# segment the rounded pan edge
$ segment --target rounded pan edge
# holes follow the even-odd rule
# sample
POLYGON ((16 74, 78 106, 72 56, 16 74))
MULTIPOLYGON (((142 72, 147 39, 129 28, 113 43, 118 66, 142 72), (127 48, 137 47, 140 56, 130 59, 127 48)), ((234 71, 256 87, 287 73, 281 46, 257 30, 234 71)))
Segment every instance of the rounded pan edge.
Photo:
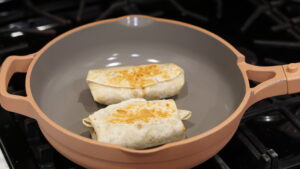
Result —
MULTIPOLYGON (((149 16, 139 15, 127 15, 129 16, 118 17, 120 18, 109 19, 92 23, 87 24, 73 29, 62 34, 52 40, 36 53, 36 55, 32 63, 29 68, 28 73, 26 80, 26 90, 28 95, 31 99, 34 107, 38 113, 38 122, 47 123, 56 130, 66 135, 71 138, 77 139, 85 143, 97 146, 102 146, 114 149, 120 150, 126 153, 144 155, 155 153, 175 147, 194 142, 208 136, 212 135, 220 130, 224 127, 231 123, 243 114, 245 109, 249 106, 248 103, 250 96, 249 84, 246 80, 246 76, 245 72, 241 71, 241 73, 244 79, 244 83, 246 91, 244 97, 242 101, 238 107, 227 119, 220 123, 216 126, 196 136, 191 137, 183 140, 171 143, 166 144, 155 148, 143 150, 137 150, 111 144, 98 142, 94 140, 86 138, 82 136, 76 134, 64 128, 57 124, 45 115, 35 101, 31 91, 30 85, 31 73, 36 63, 41 55, 45 51, 56 42, 64 37, 83 29, 96 25, 111 22, 120 21, 121 24, 124 20, 128 20, 125 18, 147 18, 147 22, 152 23, 149 21, 158 22, 164 22, 171 23, 179 25, 202 32, 212 37, 220 42, 231 50, 237 57, 237 62, 244 62, 245 59, 243 55, 238 52, 233 46, 223 39, 217 35, 209 31, 199 27, 186 23, 178 21, 167 19, 157 18, 149 16)), ((66 143, 61 143, 66 145, 66 143)))

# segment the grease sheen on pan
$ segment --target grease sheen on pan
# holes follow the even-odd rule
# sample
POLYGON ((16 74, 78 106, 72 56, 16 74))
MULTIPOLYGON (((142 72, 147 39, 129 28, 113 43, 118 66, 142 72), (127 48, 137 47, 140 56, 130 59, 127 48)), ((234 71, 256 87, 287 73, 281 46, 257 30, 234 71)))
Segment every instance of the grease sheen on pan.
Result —
POLYGON ((170 97, 177 95, 180 91, 184 84, 184 72, 182 68, 175 64, 169 63, 167 64, 153 64, 136 66, 118 67, 101 69, 89 70, 87 77, 87 82, 92 94, 94 100, 99 103, 108 105, 118 103, 124 100, 135 98, 144 98, 148 100, 160 99, 170 97))
POLYGON ((186 110, 178 110, 174 101, 175 100, 161 100, 147 101, 144 99, 138 98, 136 99, 130 99, 117 104, 111 105, 92 114, 83 120, 83 124, 90 128, 92 138, 97 141, 120 145, 130 148, 138 149, 142 149, 160 145, 180 140, 186 138, 186 129, 181 120, 186 120, 191 117, 191 112, 186 110))

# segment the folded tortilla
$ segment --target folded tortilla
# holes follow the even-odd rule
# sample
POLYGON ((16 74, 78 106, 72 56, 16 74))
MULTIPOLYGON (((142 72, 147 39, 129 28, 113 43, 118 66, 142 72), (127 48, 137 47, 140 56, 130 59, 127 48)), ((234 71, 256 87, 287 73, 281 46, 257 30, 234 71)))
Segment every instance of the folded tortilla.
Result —
POLYGON ((89 70, 87 77, 87 82, 92 94, 94 100, 99 103, 107 105, 118 103, 124 100, 127 100, 133 98, 144 98, 148 100, 152 100, 166 98, 171 97, 177 95, 180 91, 184 84, 184 73, 183 69, 176 65, 171 63, 169 64, 156 64, 122 67, 118 67, 101 69, 89 70))
POLYGON ((91 134, 93 139, 102 142, 120 145, 126 147, 136 149, 142 149, 156 146, 180 140, 186 138, 186 129, 181 120, 186 120, 191 117, 191 112, 186 110, 178 110, 174 101, 175 100, 163 100, 147 101, 144 99, 138 98, 124 101, 120 103, 111 105, 92 114, 83 120, 83 124, 88 127, 90 127, 91 134))

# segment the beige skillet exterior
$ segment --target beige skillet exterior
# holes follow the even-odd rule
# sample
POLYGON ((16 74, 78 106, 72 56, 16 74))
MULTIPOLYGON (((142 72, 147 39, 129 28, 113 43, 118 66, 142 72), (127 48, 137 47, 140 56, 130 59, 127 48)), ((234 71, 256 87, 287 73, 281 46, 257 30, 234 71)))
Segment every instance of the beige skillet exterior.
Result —
POLYGON ((36 119, 43 133, 48 140, 58 151, 71 160, 87 168, 157 168, 189 168, 203 162, 211 157, 224 147, 224 146, 230 139, 238 127, 241 118, 245 110, 252 104, 264 98, 279 95, 298 92, 297 85, 300 85, 298 64, 294 64, 282 66, 261 67, 250 65, 246 63, 243 55, 227 42, 218 36, 202 28, 181 22, 172 20, 155 18, 147 16, 135 15, 130 15, 119 18, 100 21, 82 26, 69 31, 57 37, 36 53, 22 57, 12 56, 6 59, 1 69, 0 82, 1 106, 10 111, 22 114, 29 117, 36 119), (101 23, 117 21, 125 17, 147 17, 156 21, 173 23, 187 27, 207 34, 218 40, 225 45, 235 53, 237 57, 237 63, 243 75, 246 90, 244 98, 237 109, 224 121, 213 128, 199 135, 151 149, 143 150, 138 150, 130 149, 116 145, 108 144, 99 142, 80 136, 65 129, 55 123, 44 114, 34 100, 32 94, 30 86, 31 73, 35 64, 44 51, 57 41, 70 34, 79 30, 101 23), (7 93, 7 85, 14 72, 27 72, 26 83, 26 87, 27 97, 18 96, 12 95, 7 93), (262 83, 254 88, 249 88, 248 78, 262 83))

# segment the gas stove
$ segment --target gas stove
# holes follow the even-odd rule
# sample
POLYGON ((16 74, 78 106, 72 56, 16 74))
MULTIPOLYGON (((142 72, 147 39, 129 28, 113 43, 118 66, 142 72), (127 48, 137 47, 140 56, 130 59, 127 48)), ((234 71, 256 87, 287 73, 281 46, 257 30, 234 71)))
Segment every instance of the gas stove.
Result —
MULTIPOLYGON (((216 33, 235 46, 239 51, 245 55, 248 63, 265 66, 286 64, 293 62, 300 62, 300 0, 246 0, 242 1, 204 0, 200 2, 193 1, 165 0, 71 0, 65 1, 25 0, 21 1, 13 0, 0 0, 0 61, 11 55, 24 55, 35 52, 56 36, 70 29, 89 22, 131 14, 141 14, 178 20, 197 25, 216 33)), ((250 107, 245 114, 237 131, 230 142, 216 155, 212 159, 194 168, 201 169, 288 169, 300 168, 300 94, 281 96, 263 100, 250 107)), ((54 149, 42 135, 35 120, 0 109, 0 149, 0 169, 79 169, 83 168, 65 158, 54 149)), ((9 86, 9 92, 18 95, 26 95, 24 88, 25 73, 15 74, 9 86)), ((249 83, 253 86, 258 85, 253 82, 249 83)))

